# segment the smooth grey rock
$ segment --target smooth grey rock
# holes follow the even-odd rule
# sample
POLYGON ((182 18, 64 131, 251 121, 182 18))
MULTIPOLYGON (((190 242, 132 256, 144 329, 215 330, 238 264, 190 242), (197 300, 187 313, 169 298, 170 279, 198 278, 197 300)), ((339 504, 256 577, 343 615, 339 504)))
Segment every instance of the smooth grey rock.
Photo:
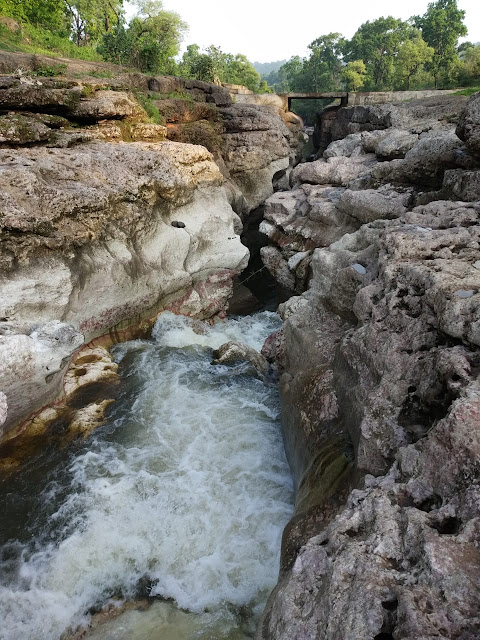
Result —
POLYGON ((64 373, 72 355, 83 343, 83 335, 69 325, 54 320, 40 326, 29 335, 15 334, 0 336, 0 383, 8 408, 3 427, 5 431, 28 417, 33 411, 45 406, 57 397, 64 373))
POLYGON ((271 246, 261 247, 260 253, 263 263, 268 270, 279 284, 286 290, 293 292, 295 288, 295 277, 289 268, 287 262, 280 251, 275 247, 271 246))

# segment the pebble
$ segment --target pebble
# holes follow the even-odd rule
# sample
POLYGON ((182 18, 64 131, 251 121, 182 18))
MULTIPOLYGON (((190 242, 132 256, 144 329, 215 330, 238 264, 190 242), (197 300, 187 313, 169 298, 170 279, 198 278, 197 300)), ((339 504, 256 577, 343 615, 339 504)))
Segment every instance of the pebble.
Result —
POLYGON ((355 263, 351 265, 354 270, 358 273, 362 275, 365 275, 367 272, 366 268, 362 265, 358 263, 355 263))

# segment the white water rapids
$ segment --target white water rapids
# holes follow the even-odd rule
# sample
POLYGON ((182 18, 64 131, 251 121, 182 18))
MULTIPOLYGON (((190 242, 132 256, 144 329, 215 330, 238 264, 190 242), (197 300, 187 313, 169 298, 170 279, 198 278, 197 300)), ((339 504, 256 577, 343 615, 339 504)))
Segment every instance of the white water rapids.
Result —
POLYGON ((292 487, 278 423, 279 406, 276 386, 245 374, 245 366, 210 366, 211 350, 230 340, 240 340, 259 350, 266 336, 280 325, 277 315, 266 312, 206 328, 205 333, 196 333, 188 320, 165 313, 158 320, 151 340, 131 341, 113 349, 122 373, 122 391, 105 426, 69 453, 63 452, 43 462, 39 459, 33 478, 8 484, 2 520, 9 517, 12 506, 27 501, 29 511, 13 539, 4 533, 0 555, 0 640, 58 640, 63 633, 89 621, 88 611, 97 610, 110 600, 122 601, 139 597, 140 584, 151 595, 173 600, 179 606, 166 615, 171 603, 157 602, 147 613, 133 612, 125 623, 99 628, 97 638, 140 640, 249 637, 248 623, 241 633, 239 618, 256 616, 278 576, 281 531, 292 513, 292 487))

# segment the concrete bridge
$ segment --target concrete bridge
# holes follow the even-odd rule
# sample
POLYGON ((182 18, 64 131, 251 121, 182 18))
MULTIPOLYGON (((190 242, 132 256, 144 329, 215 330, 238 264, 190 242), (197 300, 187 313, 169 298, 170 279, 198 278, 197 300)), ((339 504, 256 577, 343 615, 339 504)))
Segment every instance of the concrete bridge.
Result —
POLYGON ((337 91, 339 92, 322 92, 310 93, 294 92, 277 94, 282 98, 284 102, 286 101, 287 110, 291 112, 291 101, 295 99, 328 99, 332 100, 336 99, 340 99, 340 106, 348 106, 349 92, 337 91))
POLYGON ((316 92, 312 93, 294 92, 278 94, 255 94, 246 88, 229 85, 228 87, 232 96, 238 102, 269 105, 277 107, 290 112, 292 105, 292 100, 299 99, 321 99, 340 100, 340 106, 348 106, 382 104, 394 102, 400 102, 431 97, 439 97, 443 95, 454 93, 457 89, 445 90, 394 91, 370 92, 346 92, 342 91, 330 92, 316 92))

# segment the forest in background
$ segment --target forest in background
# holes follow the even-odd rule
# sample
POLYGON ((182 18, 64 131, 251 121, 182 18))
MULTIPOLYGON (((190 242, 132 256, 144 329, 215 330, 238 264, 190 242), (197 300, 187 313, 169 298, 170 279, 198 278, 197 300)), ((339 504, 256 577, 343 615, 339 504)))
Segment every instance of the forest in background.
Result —
POLYGON ((362 90, 392 90, 431 88, 470 87, 480 83, 480 45, 467 42, 458 45, 459 39, 468 34, 464 22, 465 12, 459 9, 456 0, 438 0, 429 4, 426 13, 403 21, 389 16, 366 22, 359 27, 350 40, 337 33, 321 35, 308 45, 309 55, 305 57, 294 56, 277 68, 279 63, 255 63, 263 75, 251 64, 245 55, 225 53, 214 44, 203 50, 196 44, 188 45, 181 58, 179 54, 187 26, 178 13, 165 10, 160 0, 136 0, 136 16, 126 22, 123 0, 0 0, 0 15, 12 18, 19 24, 18 30, 0 23, 0 48, 112 62, 147 73, 176 75, 201 80, 245 85, 255 92, 362 90))

